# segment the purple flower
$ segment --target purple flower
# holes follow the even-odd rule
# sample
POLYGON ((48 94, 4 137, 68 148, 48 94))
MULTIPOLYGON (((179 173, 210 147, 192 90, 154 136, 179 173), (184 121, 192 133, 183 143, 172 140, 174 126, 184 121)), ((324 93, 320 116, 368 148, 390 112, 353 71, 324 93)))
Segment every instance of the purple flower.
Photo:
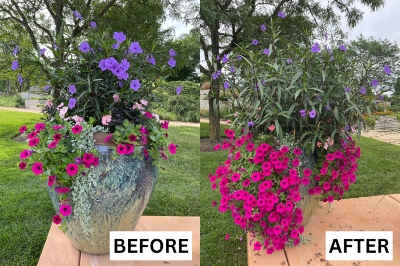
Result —
POLYGON ((348 87, 344 87, 345 92, 348 93, 349 93, 351 89, 348 87))
POLYGON ((365 87, 361 87, 359 91, 361 94, 366 94, 366 88, 365 87))
POLYGON ((14 47, 13 55, 16 56, 19 51, 19 47, 17 44, 15 48, 14 47))
POLYGON ((20 84, 21 85, 24 81, 21 75, 20 74, 19 72, 18 74, 18 78, 17 76, 18 81, 20 84))
POLYGON ((321 101, 321 99, 319 95, 317 93, 315 97, 317 99, 315 100, 321 101))
POLYGON ((12 70, 14 70, 18 69, 19 65, 17 60, 13 60, 15 61, 12 61, 12 65, 11 66, 12 70))
POLYGON ((96 22, 90 22, 90 24, 92 28, 96 28, 97 26, 96 22))
POLYGON ((69 93, 72 94, 76 93, 76 88, 74 84, 73 84, 69 86, 69 93))
POLYGON ((311 52, 316 53, 320 51, 320 47, 318 42, 315 42, 313 46, 311 48, 311 52))
POLYGON ((140 42, 133 42, 130 44, 129 51, 130 52, 134 54, 135 53, 142 54, 142 52, 143 52, 139 43, 140 42))
POLYGON ((69 101, 68 105, 70 109, 71 109, 75 108, 76 102, 76 98, 70 98, 69 101))
POLYGON ((52 45, 55 50, 58 49, 58 45, 57 47, 56 43, 55 43, 52 45))
POLYGON ((173 57, 170 57, 169 61, 168 62, 168 66, 169 64, 172 68, 176 66, 176 62, 173 57))
POLYGON ((224 54, 224 55, 221 62, 223 63, 227 63, 229 60, 228 56, 226 55, 228 54, 224 54))
POLYGON ((82 20, 83 19, 81 15, 78 11, 74 10, 76 11, 73 11, 73 13, 77 18, 82 20))
POLYGON ((86 42, 82 42, 79 47, 79 51, 80 50, 85 53, 89 52, 91 48, 90 47, 89 43, 85 41, 86 42))
POLYGON ((217 78, 221 75, 221 71, 219 70, 217 70, 217 72, 212 74, 212 79, 217 80, 215 79, 219 79, 217 78))
POLYGON ((257 39, 253 39, 252 42, 253 45, 258 45, 258 40, 257 39))
POLYGON ((228 81, 224 81, 224 85, 223 85, 225 89, 227 89, 231 86, 230 85, 228 81))
POLYGON ((121 43, 126 40, 126 36, 122 33, 124 32, 114 32, 113 39, 114 39, 119 43, 121 43))
POLYGON ((230 72, 233 73, 235 72, 235 70, 234 66, 231 66, 230 68, 230 72))
POLYGON ((255 125, 253 121, 249 121, 248 124, 249 128, 251 126, 254 126, 255 125))
POLYGON ((135 91, 139 91, 138 90, 141 86, 140 82, 138 81, 140 80, 132 80, 130 84, 130 88, 135 91))
POLYGON ((74 160, 77 164, 81 164, 82 163, 82 159, 78 157, 76 158, 74 158, 74 160))
POLYGON ((270 54, 270 50, 267 48, 266 49, 265 48, 263 52, 265 55, 269 55, 270 54))
POLYGON ((289 64, 293 62, 292 61, 291 59, 287 59, 287 63, 289 64))
POLYGON ((241 61, 242 60, 242 56, 241 55, 237 55, 236 58, 237 61, 241 61))
POLYGON ((151 65, 156 65, 156 63, 155 59, 151 53, 147 58, 148 63, 153 64, 151 65))
POLYGON ((301 116, 301 117, 305 117, 306 115, 306 111, 304 110, 300 110, 299 112, 301 116))
POLYGON ((349 131, 350 128, 347 124, 345 127, 345 131, 349 131))
POLYGON ((326 31, 324 34, 325 39, 327 40, 328 38, 328 33, 326 31))
POLYGON ((40 55, 43 55, 47 49, 45 48, 41 48, 40 51, 40 55))
POLYGON ((371 86, 377 86, 378 84, 378 83, 377 79, 373 79, 371 82, 371 86))
POLYGON ((266 30, 266 27, 263 23, 260 27, 261 30, 264 31, 266 30))
POLYGON ((346 51, 346 47, 342 44, 339 45, 339 50, 344 51, 346 51))
POLYGON ((112 49, 116 49, 114 50, 119 49, 120 43, 116 42, 118 43, 116 43, 112 45, 112 49))
POLYGON ((44 91, 48 91, 50 87, 50 85, 46 85, 43 89, 44 91))
POLYGON ((285 18, 285 14, 283 12, 279 11, 278 14, 279 17, 284 18, 285 18))
POLYGON ((389 66, 385 65, 383 69, 383 70, 387 75, 391 75, 391 70, 389 66))
POLYGON ((311 118, 315 118, 316 114, 316 111, 315 110, 311 110, 309 114, 310 119, 311 118))
POLYGON ((325 109, 328 111, 331 110, 331 106, 328 104, 325 109))
POLYGON ((169 55, 172 57, 178 56, 176 55, 178 54, 174 51, 175 50, 171 48, 169 51, 169 55))
POLYGON ((130 65, 129 60, 128 62, 126 58, 124 58, 123 60, 122 58, 120 65, 119 64, 120 69, 121 69, 125 72, 129 69, 130 65))
POLYGON ((182 89, 182 85, 181 85, 177 87, 176 90, 176 94, 180 95, 179 94, 181 93, 182 89))

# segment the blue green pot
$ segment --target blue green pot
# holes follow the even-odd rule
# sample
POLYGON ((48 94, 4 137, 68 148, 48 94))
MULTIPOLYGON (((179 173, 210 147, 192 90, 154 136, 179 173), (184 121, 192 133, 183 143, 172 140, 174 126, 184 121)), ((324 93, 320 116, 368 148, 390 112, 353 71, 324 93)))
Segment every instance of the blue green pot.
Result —
MULTIPOLYGON (((109 254, 109 231, 133 231, 141 216, 148 202, 156 183, 158 174, 158 168, 150 163, 151 161, 138 159, 138 158, 133 159, 131 155, 122 155, 113 160, 111 156, 113 149, 109 146, 99 146, 95 146, 99 153, 99 165, 94 168, 97 183, 94 194, 91 193, 88 198, 91 206, 90 221, 90 227, 95 231, 86 236, 81 226, 79 219, 73 213, 67 217, 67 230, 66 234, 72 245, 83 252, 91 254, 109 254)), ((56 211, 59 212, 59 203, 57 195, 52 188, 48 190, 56 211)), ((137 146, 136 149, 141 148, 137 146)))

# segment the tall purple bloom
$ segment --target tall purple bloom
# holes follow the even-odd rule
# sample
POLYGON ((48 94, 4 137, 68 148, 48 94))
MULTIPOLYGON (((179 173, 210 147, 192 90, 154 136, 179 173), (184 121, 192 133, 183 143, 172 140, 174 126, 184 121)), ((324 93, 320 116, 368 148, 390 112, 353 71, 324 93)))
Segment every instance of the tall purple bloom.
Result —
POLYGON ((152 54, 150 54, 147 58, 148 63, 153 64, 151 65, 156 65, 156 61, 152 54))
POLYGON ((74 84, 71 84, 69 87, 69 93, 72 94, 76 93, 76 88, 74 84))
POLYGON ((351 89, 348 87, 344 87, 345 92, 348 93, 349 93, 351 89))
POLYGON ((212 79, 216 80, 217 79, 218 79, 221 74, 221 71, 219 70, 217 70, 217 72, 212 74, 212 79))
POLYGON ((50 87, 50 85, 46 85, 43 89, 44 91, 48 91, 50 87))
POLYGON ((255 125, 253 121, 249 121, 248 124, 249 128, 251 126, 254 126, 255 125))
POLYGON ((373 79, 371 82, 371 86, 377 86, 378 84, 378 80, 377 79, 373 79))
POLYGON ((270 51, 267 47, 266 49, 264 49, 263 53, 267 55, 271 54, 270 53, 270 51))
POLYGON ((18 69, 19 65, 17 60, 13 60, 15 61, 12 61, 12 65, 11 66, 12 70, 14 70, 18 69))
POLYGON ((141 47, 139 43, 140 42, 133 42, 130 44, 129 51, 129 52, 134 53, 142 54, 142 52, 143 52, 141 47))
POLYGON ((310 119, 311 118, 315 118, 316 114, 316 111, 315 110, 311 110, 309 114, 310 119))
POLYGON ((266 27, 263 23, 260 27, 260 28, 262 31, 266 31, 266 27))
POLYGON ((229 60, 228 56, 229 55, 225 54, 224 55, 221 62, 223 63, 227 63, 229 60))
POLYGON ((230 72, 233 73, 235 72, 235 70, 234 66, 231 66, 230 68, 230 72))
POLYGON ((342 44, 339 45, 339 50, 344 51, 346 51, 346 47, 342 44))
POLYGON ((289 64, 293 62, 292 61, 291 59, 287 59, 287 63, 289 64))
POLYGON ((76 102, 76 98, 70 98, 69 101, 68 105, 70 109, 71 109, 75 108, 76 102))
POLYGON ((13 55, 16 56, 19 51, 19 47, 17 44, 15 48, 14 47, 13 55))
POLYGON ((300 110, 299 112, 301 116, 301 117, 305 117, 306 115, 306 111, 304 110, 300 110))
POLYGON ((40 51, 40 55, 43 55, 47 49, 45 48, 41 48, 40 51))
POLYGON ((173 57, 170 57, 169 61, 168 62, 168 66, 169 64, 172 68, 176 66, 176 62, 173 57))
POLYGON ((385 65, 383 69, 383 70, 387 75, 391 75, 391 70, 389 66, 385 65))
POLYGON ((120 45, 120 43, 116 42, 118 43, 116 43, 112 45, 112 49, 119 49, 120 45))
POLYGON ((126 37, 123 32, 114 32, 113 39, 114 39, 119 43, 121 43, 126 40, 126 37))
POLYGON ((96 22, 92 22, 94 21, 90 22, 90 24, 92 28, 96 28, 97 26, 96 22))
POLYGON ((285 14, 283 12, 279 11, 278 14, 279 17, 284 18, 285 18, 285 14))
POLYGON ((132 80, 130 84, 130 88, 135 91, 139 91, 138 90, 141 86, 141 82, 140 84, 139 80, 132 80))
POLYGON ((326 31, 324 34, 325 39, 328 40, 328 33, 326 31))
POLYGON ((86 42, 82 42, 79 47, 79 51, 80 50, 85 53, 89 52, 91 48, 90 47, 89 43, 85 41, 86 42))
POLYGON ((78 11, 74 10, 76 11, 73 11, 73 13, 77 18, 82 20, 83 19, 81 15, 78 11))
POLYGON ((225 89, 227 89, 231 86, 230 85, 228 81, 224 81, 224 85, 223 85, 225 89))
POLYGON ((18 81, 20 84, 21 85, 24 81, 21 75, 20 74, 19 72, 18 74, 18 78, 17 76, 18 81))
POLYGON ((241 55, 237 55, 236 58, 237 61, 241 61, 242 60, 242 56, 241 55))
POLYGON ((253 45, 258 45, 258 40, 257 39, 253 39, 252 42, 253 45))
POLYGON ((320 51, 320 47, 318 42, 315 42, 313 46, 311 48, 311 52, 316 53, 320 51))
POLYGON ((180 95, 179 94, 181 93, 182 89, 182 85, 181 85, 177 87, 176 90, 176 94, 180 95))
POLYGON ((178 54, 174 51, 175 50, 171 48, 169 51, 169 55, 172 57, 178 56, 176 55, 178 54))
POLYGON ((361 87, 359 91, 361 94, 366 94, 366 88, 365 87, 361 87))

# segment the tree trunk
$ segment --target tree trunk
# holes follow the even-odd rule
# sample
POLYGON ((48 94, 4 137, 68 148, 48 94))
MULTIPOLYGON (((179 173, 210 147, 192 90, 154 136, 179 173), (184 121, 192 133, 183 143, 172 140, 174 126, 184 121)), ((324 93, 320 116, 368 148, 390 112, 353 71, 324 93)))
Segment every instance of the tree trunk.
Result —
POLYGON ((210 89, 209 94, 209 108, 210 130, 210 140, 214 142, 219 142, 220 138, 220 122, 219 101, 219 81, 217 78, 216 80, 212 80, 210 89))

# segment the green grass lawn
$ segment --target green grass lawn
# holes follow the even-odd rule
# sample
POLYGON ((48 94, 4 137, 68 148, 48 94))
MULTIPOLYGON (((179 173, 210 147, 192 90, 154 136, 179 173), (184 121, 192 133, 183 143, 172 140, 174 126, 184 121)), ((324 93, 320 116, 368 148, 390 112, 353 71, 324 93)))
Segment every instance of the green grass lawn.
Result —
MULTIPOLYGON (((209 133, 210 128, 209 123, 202 123, 204 122, 200 123, 200 138, 208 138, 210 135, 210 131, 209 133)), ((220 127, 220 136, 222 137, 226 137, 224 133, 224 131, 226 128, 230 128, 230 126, 221 124, 220 127)))
MULTIPOLYGON (((4 111, 0 109, 0 226, 0 265, 36 265, 39 258, 51 224, 51 219, 54 214, 54 210, 47 192, 45 181, 38 178, 30 171, 20 171, 18 167, 20 152, 28 147, 25 143, 13 142, 11 138, 18 134, 18 130, 21 125, 25 124, 31 127, 38 121, 40 115, 36 114, 4 111)), ((200 208, 198 201, 200 196, 199 183, 199 172, 200 168, 199 155, 199 143, 198 139, 199 129, 194 127, 169 127, 169 139, 179 145, 177 154, 162 164, 166 171, 160 170, 158 182, 146 209, 143 215, 200 216, 200 208)))
MULTIPOLYGON (((211 184, 208 179, 208 174, 214 171, 218 165, 226 159, 227 154, 224 152, 202 152, 200 156, 201 164, 200 168, 201 178, 200 184, 201 188, 201 261, 203 265, 216 265, 225 266, 237 265, 239 266, 247 264, 247 253, 246 236, 240 228, 234 225, 233 221, 229 213, 220 213, 217 208, 210 206, 213 200, 219 200, 219 192, 211 190, 211 184), (224 240, 226 234, 231 234, 229 241, 224 240), (242 241, 238 240, 242 236, 242 241)), ((363 137, 357 143, 361 148, 362 152, 357 173, 357 180, 346 194, 346 198, 351 198, 400 193, 400 162, 398 159, 400 152, 400 147, 375 140, 363 137)))

